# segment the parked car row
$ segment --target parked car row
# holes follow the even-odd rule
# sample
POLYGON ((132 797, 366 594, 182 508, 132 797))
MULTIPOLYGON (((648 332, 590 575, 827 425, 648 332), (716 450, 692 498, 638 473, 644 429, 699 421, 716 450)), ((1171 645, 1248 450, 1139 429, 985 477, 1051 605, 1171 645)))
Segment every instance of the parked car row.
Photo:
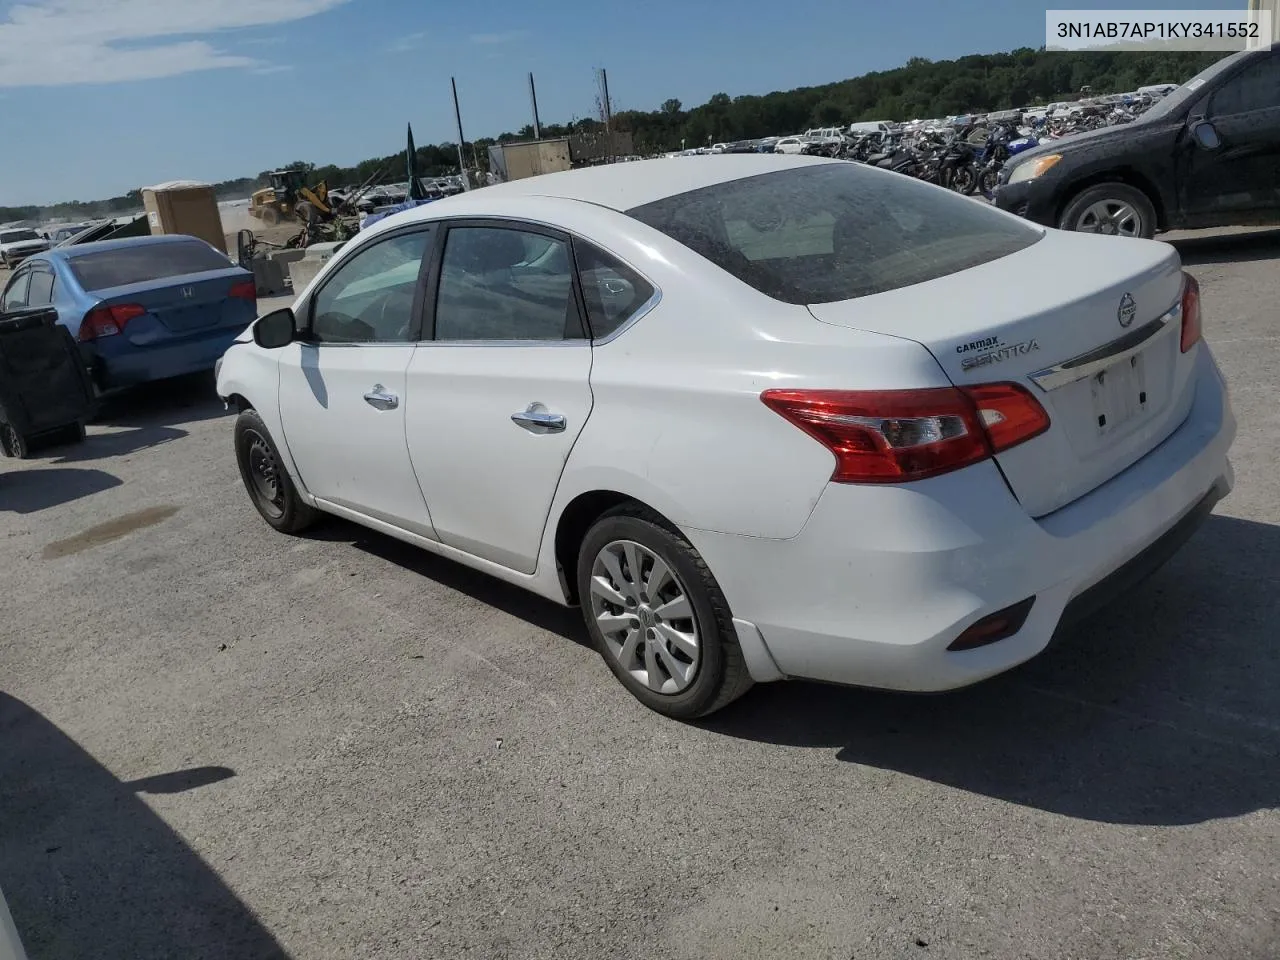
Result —
POLYGON ((270 527, 296 534, 326 513, 344 517, 580 610, 590 639, 619 682, 647 707, 676 718, 700 717, 727 705, 754 683, 797 677, 904 690, 939 691, 977 682, 1037 655, 1062 628, 1159 566, 1230 489, 1234 418, 1213 356, 1201 340, 1199 290, 1171 246, 1049 231, 961 197, 867 165, 811 157, 745 155, 607 165, 519 180, 392 215, 347 243, 289 308, 260 318, 219 361, 217 392, 237 410, 233 447, 248 497, 270 527), (1041 280, 1065 271, 1075 279, 1060 291, 1041 280))

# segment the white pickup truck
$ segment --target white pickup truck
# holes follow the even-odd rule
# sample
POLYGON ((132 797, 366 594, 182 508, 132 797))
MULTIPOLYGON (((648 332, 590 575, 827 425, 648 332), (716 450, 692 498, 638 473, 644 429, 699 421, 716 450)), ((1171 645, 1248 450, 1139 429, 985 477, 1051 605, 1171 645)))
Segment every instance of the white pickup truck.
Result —
POLYGON ((49 241, 32 229, 15 228, 0 231, 0 260, 6 268, 12 269, 30 255, 50 249, 49 241))

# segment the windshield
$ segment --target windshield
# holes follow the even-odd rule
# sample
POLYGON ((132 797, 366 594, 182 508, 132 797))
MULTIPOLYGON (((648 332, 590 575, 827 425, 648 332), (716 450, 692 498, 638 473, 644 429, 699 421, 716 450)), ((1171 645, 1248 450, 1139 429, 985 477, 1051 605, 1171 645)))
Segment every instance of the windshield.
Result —
POLYGON ((15 230, 0 233, 0 243, 9 243, 42 239, 34 230, 15 230))
POLYGON ((207 244, 195 241, 180 242, 124 247, 83 254, 70 260, 70 268, 85 291, 92 292, 119 286, 165 279, 171 277, 226 269, 232 265, 227 258, 207 244))
POLYGON ((1160 120, 1178 113, 1187 107, 1203 93, 1203 89, 1207 83, 1228 70, 1232 69, 1241 60, 1250 56, 1251 52, 1241 52, 1222 58, 1156 102, 1143 116, 1142 120, 1160 120))
POLYGON ((846 163, 832 163, 784 170, 726 182, 670 197, 628 211, 629 215, 667 234, 759 291, 786 303, 811 304, 848 300, 931 280, 1012 254, 1042 238, 1040 229, 996 212, 958 194, 929 187, 902 176, 846 163))

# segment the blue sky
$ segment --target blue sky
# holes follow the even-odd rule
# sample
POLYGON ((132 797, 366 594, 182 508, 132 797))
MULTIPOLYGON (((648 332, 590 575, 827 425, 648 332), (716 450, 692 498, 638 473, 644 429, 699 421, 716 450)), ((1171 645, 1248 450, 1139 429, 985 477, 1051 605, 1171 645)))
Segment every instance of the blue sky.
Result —
MULTIPOLYGON (((0 112, 5 124, 0 205, 98 199, 167 179, 224 180, 300 159, 347 164, 402 148, 405 121, 412 122, 418 144, 454 139, 449 77, 456 76, 467 139, 517 129, 530 120, 526 73, 536 75, 541 116, 546 122, 593 115, 595 66, 606 66, 615 109, 652 109, 670 96, 694 106, 720 90, 735 96, 821 83, 900 65, 913 55, 939 59, 1043 44, 1045 7, 1028 0, 624 0, 454 0, 0 0, 0 112)), ((1247 0, 1159 0, 1160 9, 1244 8, 1247 0)), ((1131 8, 1142 4, 1079 1, 1054 7, 1131 8)))

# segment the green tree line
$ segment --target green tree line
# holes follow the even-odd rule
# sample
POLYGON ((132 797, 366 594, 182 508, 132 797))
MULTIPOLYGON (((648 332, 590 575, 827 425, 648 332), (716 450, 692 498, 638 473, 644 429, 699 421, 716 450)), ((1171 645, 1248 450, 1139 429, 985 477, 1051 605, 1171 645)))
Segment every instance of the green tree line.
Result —
MULTIPOLYGON (((1030 106, 1081 96, 1085 87, 1095 94, 1131 91, 1142 85, 1185 81, 1217 59, 1221 54, 1197 52, 1054 52, 1025 48, 1006 53, 974 55, 939 61, 914 57, 904 66, 823 85, 737 97, 718 92, 705 103, 686 110, 679 99, 666 99, 655 111, 625 110, 613 114, 614 128, 631 133, 636 153, 645 154, 724 142, 800 132, 811 127, 841 125, 864 120, 907 120, 1030 106)), ((121 215, 141 208, 141 193, 135 190, 119 197, 90 202, 77 201, 49 206, 0 207, 0 222, 57 218, 82 219, 121 215)), ((312 183, 325 178, 331 187, 360 184, 382 170, 387 183, 405 179, 404 154, 399 152, 346 167, 298 162, 285 165, 307 170, 312 183)), ((417 147, 417 170, 426 177, 458 172, 456 143, 448 142, 417 147)), ((487 148, 494 143, 533 139, 531 124, 518 130, 464 144, 466 164, 487 170, 487 148)), ((254 177, 243 177, 214 184, 219 199, 241 198, 267 184, 267 170, 254 177)), ((565 124, 541 125, 544 138, 597 131, 600 121, 588 117, 565 124)))

